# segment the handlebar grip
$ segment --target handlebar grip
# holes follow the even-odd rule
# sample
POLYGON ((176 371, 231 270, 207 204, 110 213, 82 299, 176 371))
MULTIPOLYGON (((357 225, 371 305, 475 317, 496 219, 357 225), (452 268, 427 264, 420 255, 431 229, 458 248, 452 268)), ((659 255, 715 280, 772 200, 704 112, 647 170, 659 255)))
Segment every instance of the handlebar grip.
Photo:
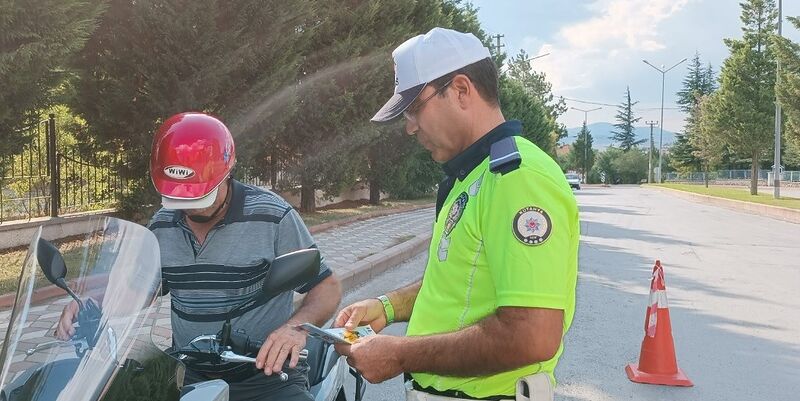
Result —
POLYGON ((238 354, 243 355, 257 354, 263 344, 263 341, 257 341, 252 339, 248 336, 239 333, 231 333, 230 340, 230 344, 233 351, 238 354))
POLYGON ((249 341, 248 344, 247 352, 250 353, 254 354, 258 354, 258 353, 262 347, 264 342, 262 341, 249 341))

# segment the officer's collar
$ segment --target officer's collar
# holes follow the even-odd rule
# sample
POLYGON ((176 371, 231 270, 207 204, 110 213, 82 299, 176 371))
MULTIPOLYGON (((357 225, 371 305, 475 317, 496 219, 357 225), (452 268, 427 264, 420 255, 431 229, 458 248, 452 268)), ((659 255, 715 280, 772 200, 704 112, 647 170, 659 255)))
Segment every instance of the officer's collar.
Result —
POLYGON ((456 177, 460 180, 464 180, 469 173, 473 170, 489 156, 492 144, 505 138, 510 136, 519 135, 522 129, 521 122, 516 120, 510 120, 502 123, 491 130, 461 153, 442 165, 442 167, 447 176, 452 177, 456 177))

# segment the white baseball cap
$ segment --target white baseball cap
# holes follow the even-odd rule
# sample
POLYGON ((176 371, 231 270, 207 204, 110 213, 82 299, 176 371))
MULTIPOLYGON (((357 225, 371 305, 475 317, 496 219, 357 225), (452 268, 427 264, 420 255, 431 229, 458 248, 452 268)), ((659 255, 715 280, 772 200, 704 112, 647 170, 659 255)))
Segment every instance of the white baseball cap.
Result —
POLYGON ((395 76, 395 85, 394 94, 388 101, 375 115, 371 120, 375 122, 386 122, 396 119, 416 99, 428 83, 447 74, 486 58, 490 57, 489 50, 472 34, 437 27, 423 35, 419 35, 408 40, 396 48, 392 54, 394 60, 395 76))

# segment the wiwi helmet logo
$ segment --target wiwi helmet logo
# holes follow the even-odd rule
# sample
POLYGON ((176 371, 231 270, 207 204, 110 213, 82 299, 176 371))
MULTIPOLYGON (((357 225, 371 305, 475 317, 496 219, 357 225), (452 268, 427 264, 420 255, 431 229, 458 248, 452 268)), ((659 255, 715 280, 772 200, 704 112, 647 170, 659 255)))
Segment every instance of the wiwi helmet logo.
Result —
POLYGON ((164 168, 164 173, 169 177, 175 179, 187 179, 192 177, 195 175, 195 171, 190 168, 182 166, 169 166, 164 168))

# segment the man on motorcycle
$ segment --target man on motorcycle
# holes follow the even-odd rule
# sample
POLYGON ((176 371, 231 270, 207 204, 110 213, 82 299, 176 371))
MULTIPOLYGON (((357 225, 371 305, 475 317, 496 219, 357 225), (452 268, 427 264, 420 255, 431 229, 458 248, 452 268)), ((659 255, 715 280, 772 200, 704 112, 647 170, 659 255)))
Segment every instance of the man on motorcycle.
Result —
MULTIPOLYGON (((163 293, 171 292, 173 346, 183 347, 200 334, 216 334, 225 320, 230 317, 234 333, 264 343, 257 355, 257 364, 235 363, 187 370, 185 384, 212 379, 222 379, 230 384, 230 400, 313 400, 308 390, 307 365, 298 359, 306 343, 306 333, 295 326, 307 322, 322 325, 332 316, 341 299, 341 285, 323 261, 318 276, 294 291, 306 294, 301 307, 292 314, 293 292, 286 292, 261 305, 247 307, 230 316, 230 311, 260 290, 260 284, 271 263, 276 257, 296 250, 317 247, 299 215, 284 199, 270 191, 243 184, 231 178, 236 159, 234 141, 227 127, 216 118, 202 113, 182 113, 169 118, 159 128, 154 136, 150 165, 150 173, 154 186, 162 197, 162 208, 152 218, 149 227, 158 239, 161 252, 163 293), (277 372, 287 373, 290 379, 281 382, 277 372)), ((74 334, 73 323, 78 308, 74 302, 64 309, 57 330, 57 337, 65 339, 74 334)))

